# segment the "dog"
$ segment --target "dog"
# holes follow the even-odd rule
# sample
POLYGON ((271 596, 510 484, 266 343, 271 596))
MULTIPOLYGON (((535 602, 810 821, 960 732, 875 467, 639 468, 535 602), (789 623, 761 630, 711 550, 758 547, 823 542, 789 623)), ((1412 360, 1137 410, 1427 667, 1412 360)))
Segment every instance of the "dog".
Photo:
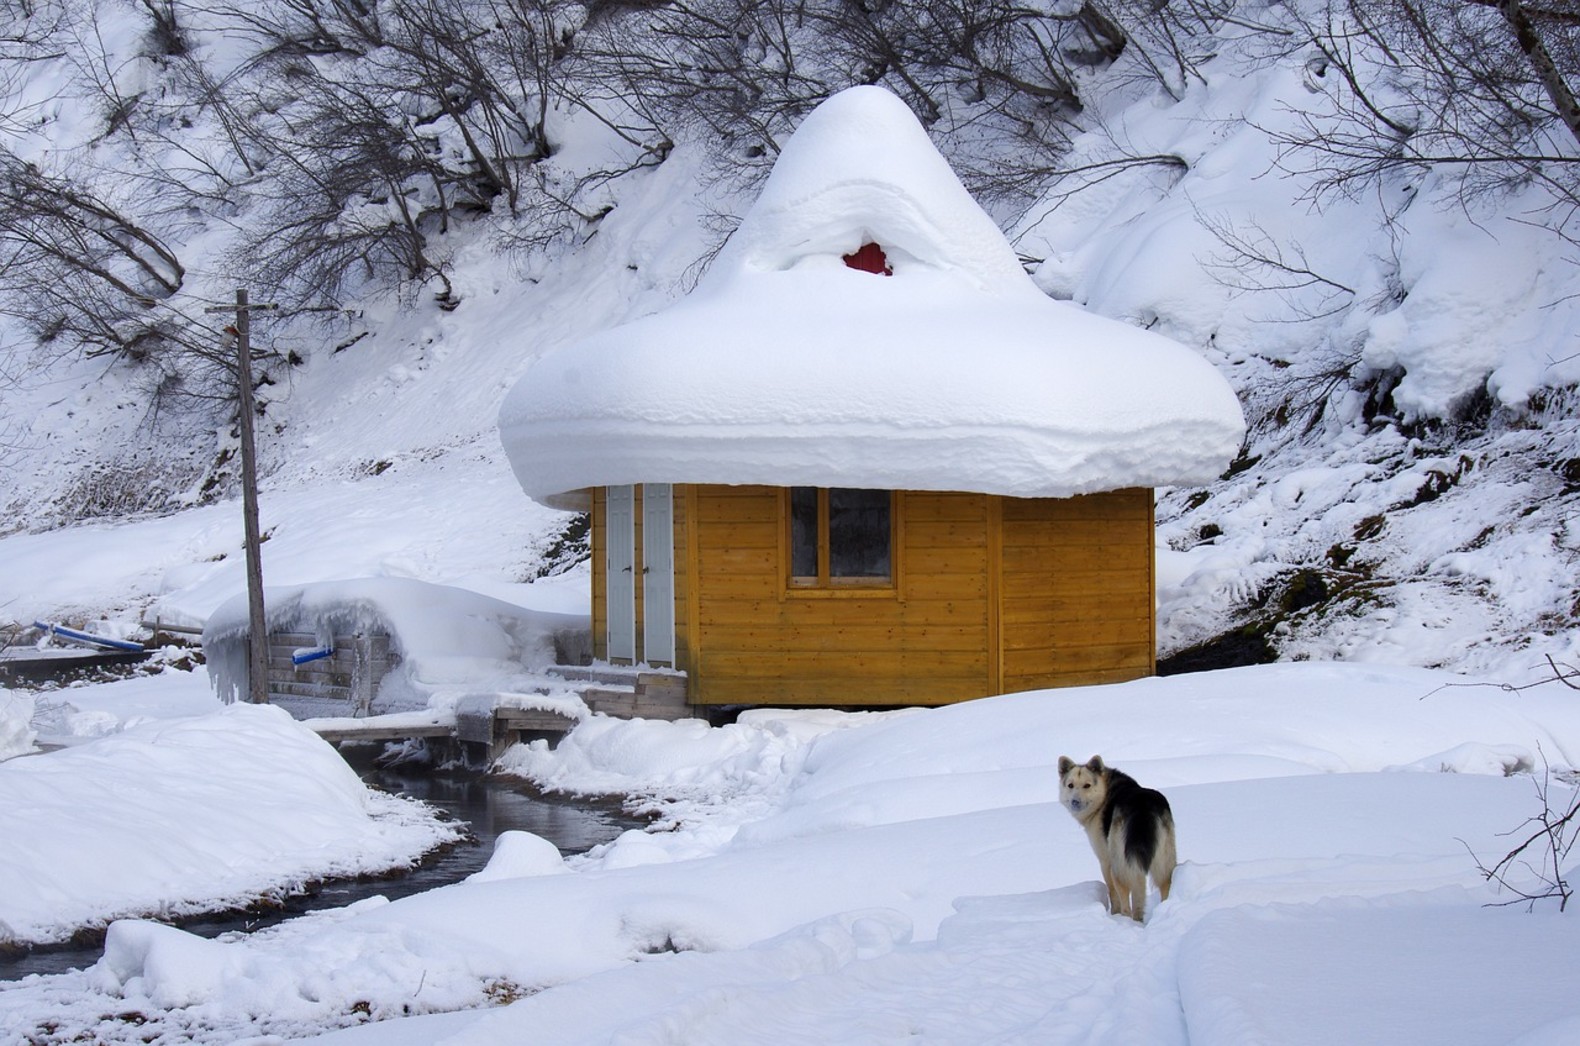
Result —
POLYGON ((1147 892, 1147 879, 1149 872, 1164 901, 1168 899, 1176 862, 1176 836, 1171 808, 1163 793, 1140 786, 1131 776, 1104 764, 1100 755, 1081 765, 1067 757, 1059 757, 1060 801, 1083 828, 1099 861, 1108 892, 1110 913, 1127 915, 1139 922, 1143 921, 1147 892))

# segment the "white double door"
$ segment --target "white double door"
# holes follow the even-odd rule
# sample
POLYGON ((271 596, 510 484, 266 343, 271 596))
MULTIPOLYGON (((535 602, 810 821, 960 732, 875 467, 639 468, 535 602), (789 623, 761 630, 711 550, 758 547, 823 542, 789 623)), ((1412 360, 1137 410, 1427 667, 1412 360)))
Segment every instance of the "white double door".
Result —
POLYGON ((671 484, 646 484, 641 487, 642 553, 639 568, 636 553, 637 488, 630 485, 607 487, 606 508, 606 590, 608 617, 608 659, 638 662, 636 615, 637 573, 641 573, 643 617, 641 662, 674 665, 675 655, 673 503, 671 484))

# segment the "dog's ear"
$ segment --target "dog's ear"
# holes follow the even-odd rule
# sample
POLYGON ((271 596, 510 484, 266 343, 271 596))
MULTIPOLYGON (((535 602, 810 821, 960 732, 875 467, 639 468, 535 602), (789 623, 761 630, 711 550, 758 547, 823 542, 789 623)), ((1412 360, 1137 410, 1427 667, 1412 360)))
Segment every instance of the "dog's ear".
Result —
POLYGON ((1095 755, 1086 763, 1086 768, 1095 774, 1102 775, 1105 771, 1105 767, 1102 759, 1100 755, 1095 755))
POLYGON ((1071 770, 1076 765, 1074 761, 1066 756, 1060 756, 1058 762, 1058 770, 1061 778, 1071 770))

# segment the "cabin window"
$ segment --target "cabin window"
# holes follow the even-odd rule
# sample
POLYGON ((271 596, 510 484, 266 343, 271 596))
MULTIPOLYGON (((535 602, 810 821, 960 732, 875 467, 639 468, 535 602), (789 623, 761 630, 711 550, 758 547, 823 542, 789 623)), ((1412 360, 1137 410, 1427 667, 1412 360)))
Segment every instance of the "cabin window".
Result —
POLYGON ((791 584, 797 587, 880 585, 892 580, 892 493, 887 491, 846 488, 794 487, 789 492, 789 549, 791 584))

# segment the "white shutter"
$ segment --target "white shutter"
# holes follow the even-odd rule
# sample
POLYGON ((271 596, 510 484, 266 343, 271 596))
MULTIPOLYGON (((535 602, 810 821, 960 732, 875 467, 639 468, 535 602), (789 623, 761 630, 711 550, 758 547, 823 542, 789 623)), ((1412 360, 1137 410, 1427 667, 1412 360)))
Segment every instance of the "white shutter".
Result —
POLYGON ((672 489, 670 484, 645 484, 643 488, 643 587, 644 597, 643 658, 647 663, 673 665, 675 660, 674 545, 672 489))
POLYGON ((629 485, 607 487, 606 554, 606 587, 608 659, 635 662, 635 579, 634 575, 635 533, 634 488, 629 485))

